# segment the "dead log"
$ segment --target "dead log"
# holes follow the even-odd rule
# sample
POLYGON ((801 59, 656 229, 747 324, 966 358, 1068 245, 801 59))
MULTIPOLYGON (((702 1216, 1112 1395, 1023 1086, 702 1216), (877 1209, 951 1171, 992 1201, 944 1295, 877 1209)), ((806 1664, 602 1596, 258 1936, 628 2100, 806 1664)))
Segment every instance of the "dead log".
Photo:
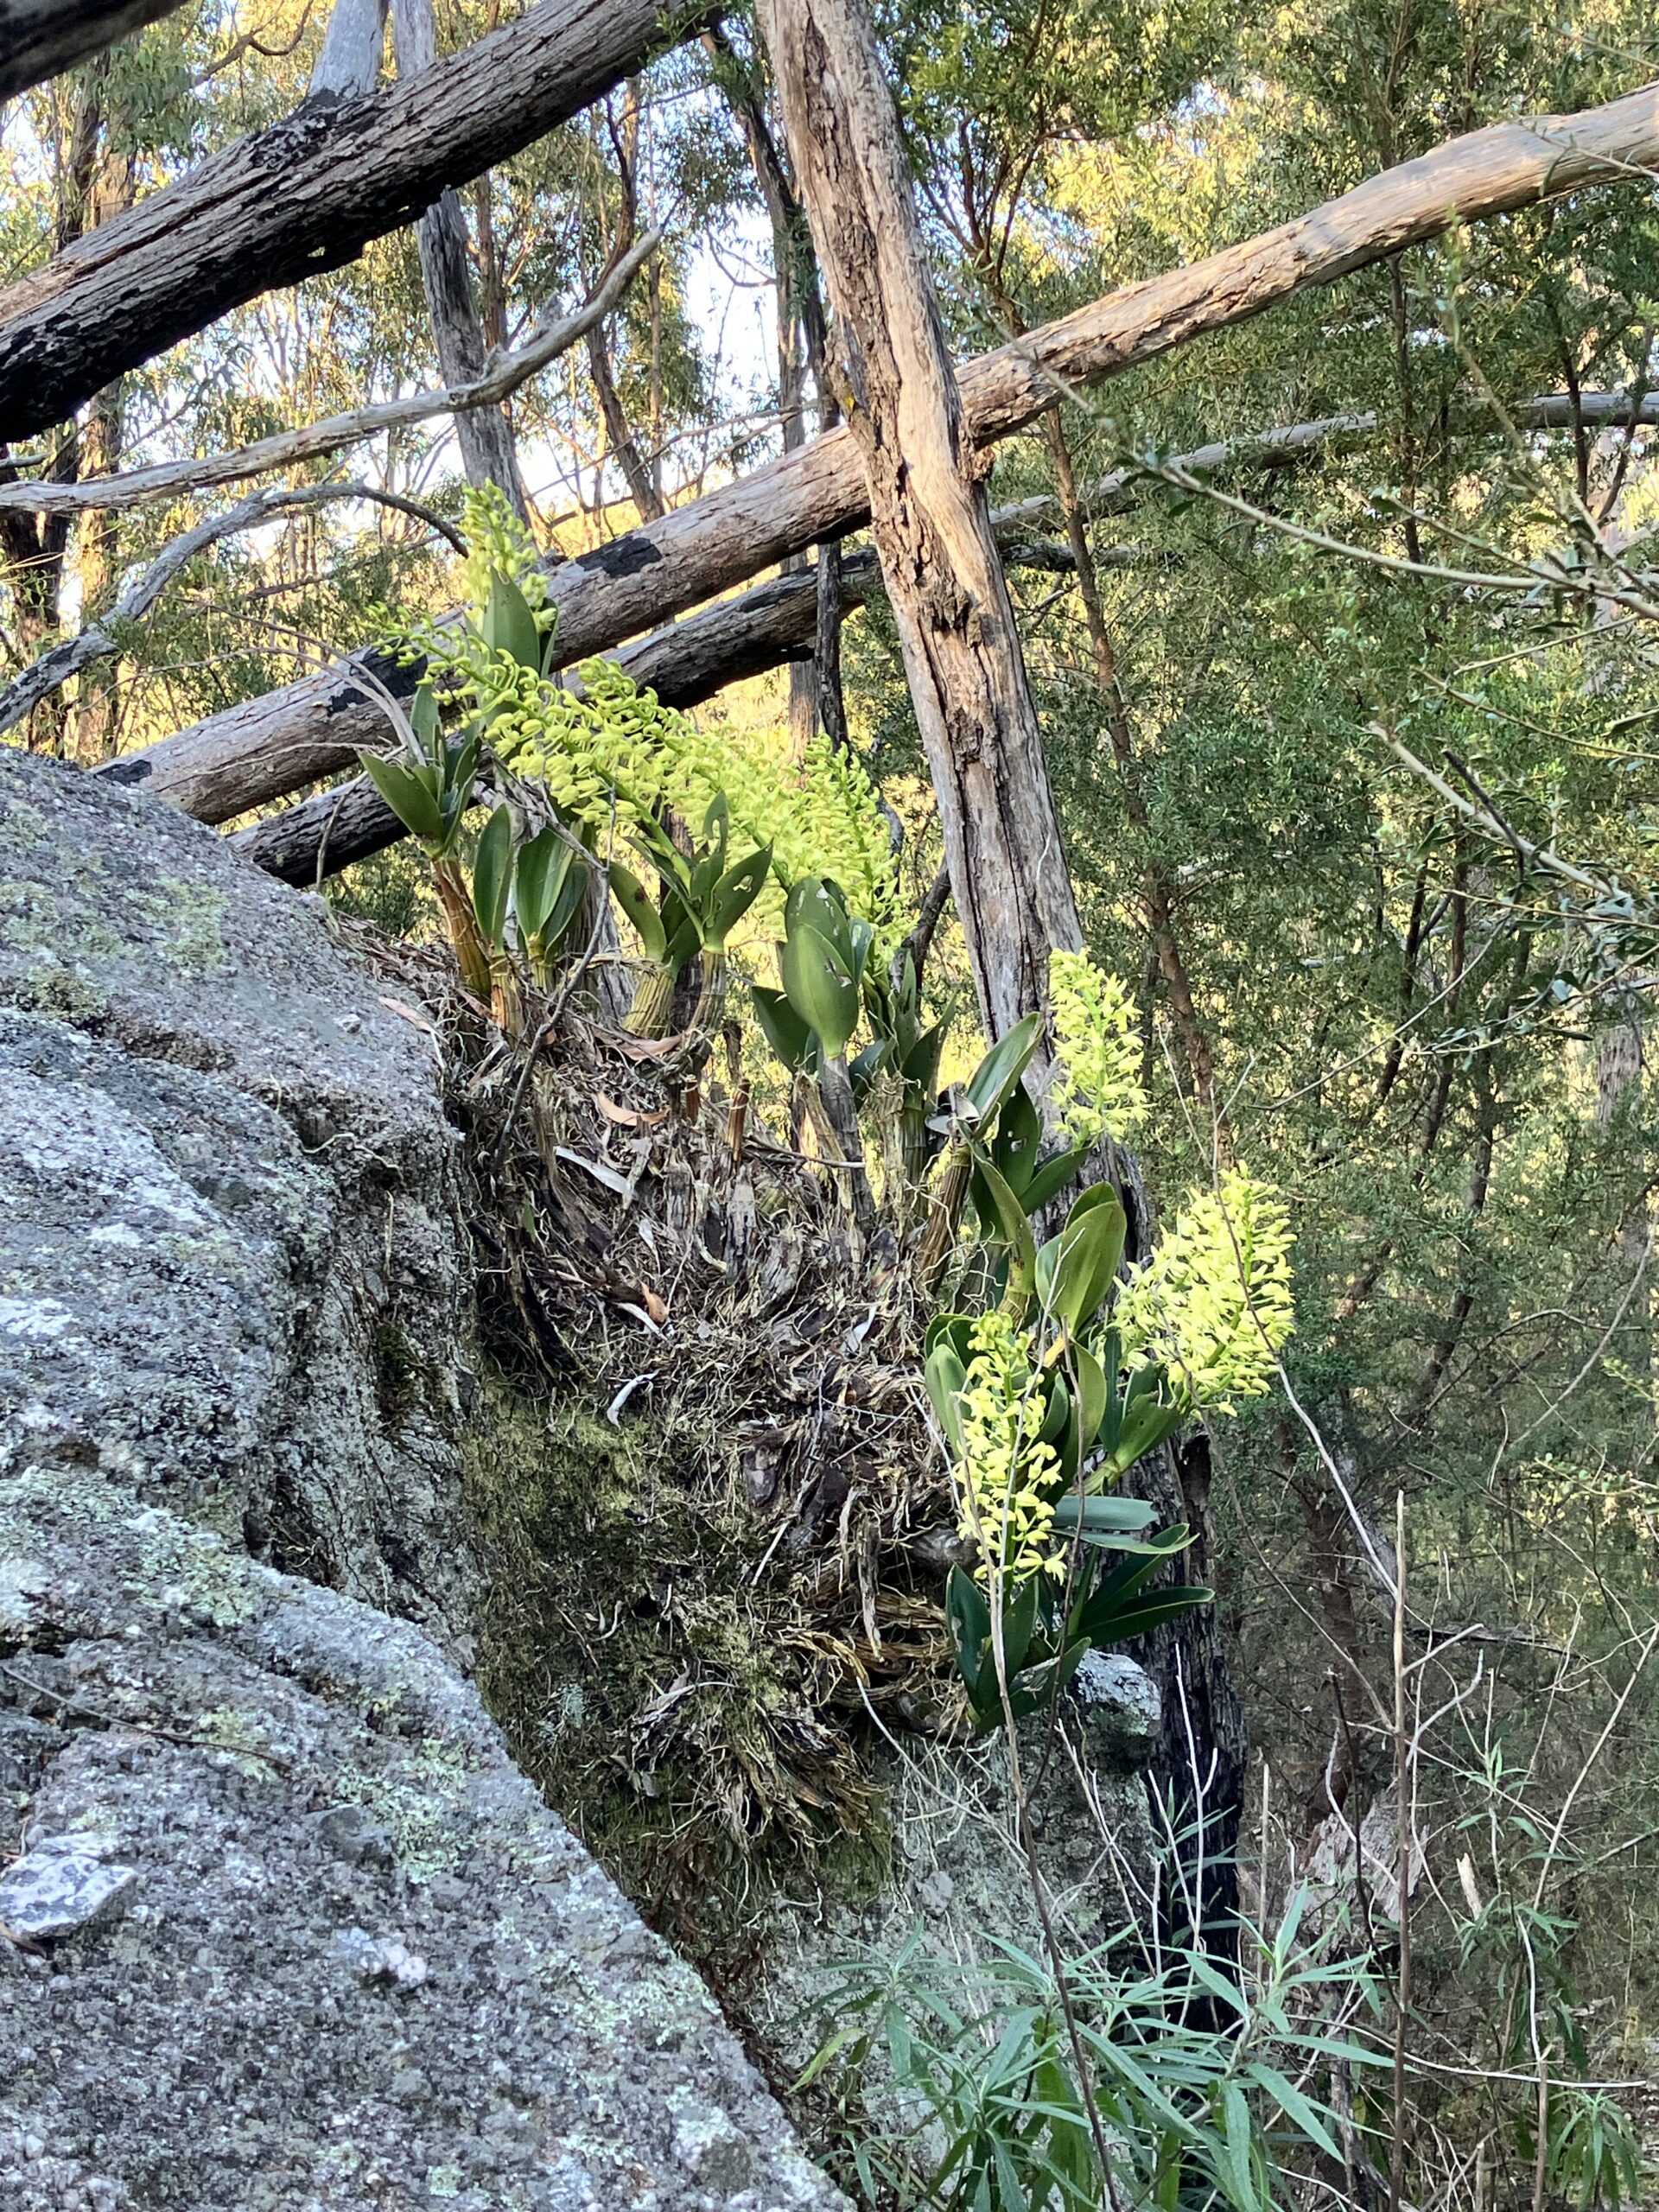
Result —
POLYGON ((68 69, 176 10, 183 0, 4 0, 0 8, 0 99, 7 99, 68 69))
POLYGON ((294 115, 207 159, 186 177, 88 234, 0 294, 0 437, 14 442, 60 421, 111 380, 262 293, 350 262, 368 241, 413 221, 449 187, 473 178, 537 140, 640 67, 669 34, 660 0, 544 0, 529 13, 406 83, 353 98, 308 99, 294 115))
POLYGON ((787 140, 836 317, 834 341, 843 356, 854 402, 849 424, 866 481, 875 543, 935 797, 950 879, 987 1039, 995 1039, 1046 1002, 1050 951, 1080 948, 1082 933, 1038 718, 978 464, 931 276, 905 147, 873 23, 861 0, 758 0, 757 11, 782 101, 787 140))
MULTIPOLYGON (((1488 217, 1659 162, 1659 85, 1577 116, 1494 125, 1376 177, 1310 214, 1181 270, 1129 286, 966 366, 960 378, 968 426, 982 446, 1032 420, 1061 383, 1082 386, 1153 358, 1190 339, 1247 320, 1307 286, 1328 283, 1463 221, 1488 217)), ((843 536, 868 519, 861 461, 845 427, 555 571, 550 587, 560 610, 559 648, 567 663, 587 657, 736 586, 810 545, 843 536)), ((259 755, 271 748, 302 768, 308 741, 350 680, 339 665, 224 713, 130 757, 125 766, 152 790, 196 813, 198 788, 210 790, 219 821, 327 772, 314 766, 277 782, 259 755)))

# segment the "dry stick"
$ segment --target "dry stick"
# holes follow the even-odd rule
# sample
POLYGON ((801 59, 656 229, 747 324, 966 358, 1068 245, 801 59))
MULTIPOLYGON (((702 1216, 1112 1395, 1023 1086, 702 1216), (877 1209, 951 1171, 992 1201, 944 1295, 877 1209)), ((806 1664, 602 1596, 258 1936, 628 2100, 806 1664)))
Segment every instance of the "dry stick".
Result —
POLYGON ((1389 2167, 1389 2212, 1400 2212, 1404 2179, 1407 2021, 1411 1999, 1410 1886, 1414 1821, 1411 1792, 1413 1758, 1406 1723, 1407 1677, 1405 1658, 1407 1579, 1405 1492, 1396 1493, 1396 1530, 1393 1647, 1395 1688, 1394 1727, 1395 1743, 1397 1923, 1400 1945, 1393 2058, 1393 2126, 1389 2167))
POLYGON ((35 479, 0 485, 0 508, 57 514, 126 508, 161 498, 264 474, 312 460, 378 435, 446 414, 460 414, 499 404, 581 340, 618 305, 632 280, 661 244, 662 232, 650 230, 612 267, 584 305, 556 321, 545 314, 524 345, 490 361, 480 377, 472 382, 424 391, 340 414, 219 455, 160 463, 114 476, 67 485, 35 479))
MULTIPOLYGON (((1421 159, 1382 173, 1304 217, 1184 269, 1126 288, 963 368, 960 381, 969 432, 982 447, 1024 426, 1052 402, 1057 378, 1080 385, 1101 381, 1204 334, 1234 326, 1313 285, 1327 283, 1465 221, 1486 219, 1584 185, 1638 174, 1633 164, 1659 160, 1659 85, 1576 116, 1500 124, 1453 141, 1421 159)), ((575 662, 726 590, 812 543, 861 527, 869 513, 859 451, 844 428, 556 571, 549 586, 560 611, 559 656, 575 662)), ((194 811, 194 792, 209 761, 215 786, 242 785, 219 820, 308 779, 255 791, 262 756, 317 718, 349 677, 338 668, 215 718, 140 754, 151 790, 194 811)))
POLYGON ((147 614, 172 579, 200 553, 225 537, 248 530, 283 512, 342 499, 370 499, 416 517, 443 534, 465 552, 450 524, 433 512, 405 498, 354 482, 265 491, 251 495, 227 512, 207 518, 171 541, 155 562, 124 589, 105 616, 41 656, 0 692, 0 734, 24 720, 34 708, 92 662, 120 651, 119 629, 147 614))

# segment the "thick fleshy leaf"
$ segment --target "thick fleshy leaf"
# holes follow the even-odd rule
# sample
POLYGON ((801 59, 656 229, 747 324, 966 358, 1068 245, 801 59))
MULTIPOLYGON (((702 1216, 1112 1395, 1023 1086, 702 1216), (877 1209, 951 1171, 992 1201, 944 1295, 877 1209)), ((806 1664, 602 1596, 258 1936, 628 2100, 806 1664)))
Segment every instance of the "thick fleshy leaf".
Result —
POLYGON ((842 1058, 856 1027, 861 1010, 859 988, 827 941, 813 928, 803 921, 791 931, 779 953, 782 982, 791 1006, 813 1031, 826 1060, 842 1058))
POLYGON ((1027 1188, 1036 1169, 1043 1139, 1043 1126, 1038 1109, 1022 1086, 1016 1086, 1010 1093, 997 1118, 990 1149, 995 1165, 1022 1202, 1026 1201, 1027 1188))
POLYGON ((520 849, 512 888, 514 912, 520 931, 526 941, 543 938, 574 861, 572 847, 556 828, 548 824, 520 849))
POLYGON ((1079 1337, 1109 1295, 1121 1262, 1127 1230, 1126 1216, 1115 1192, 1103 1184, 1084 1192, 1075 1204, 1060 1234, 1046 1245, 1037 1269, 1038 1293, 1047 1313, 1072 1338, 1079 1337))
POLYGON ((982 1155, 975 1164, 988 1198, 997 1233, 1011 1251, 1006 1303, 1009 1312, 1021 1317, 1033 1284, 1036 1258, 1034 1240, 1024 1207, 988 1158, 982 1155))
POLYGON ((930 1103, 938 1090, 940 1063, 949 1027, 948 1020, 941 1020, 921 1034, 906 1054, 899 1070, 906 1083, 914 1086, 930 1103))
POLYGON ((753 903, 766 880, 771 867, 772 848, 769 844, 729 868, 716 882, 704 919, 704 942, 709 950, 722 950, 730 931, 753 903))
POLYGON ((1075 1482, 1101 1431, 1109 1405, 1109 1387, 1103 1369, 1091 1353, 1084 1346, 1074 1342, 1067 1348, 1065 1371, 1068 1381, 1072 1417, 1060 1455, 1062 1471, 1067 1483, 1075 1482))
POLYGON ((1108 1471, 1121 1477, 1182 1426, 1186 1416, 1184 1408, 1172 1405, 1150 1393, 1138 1395, 1126 1410, 1109 1455, 1108 1471))
POLYGON ((1061 1151, 1036 1166, 1020 1196, 1029 1215, 1035 1217, 1046 1205, 1071 1182, 1087 1160, 1092 1147, 1086 1144, 1078 1144, 1061 1151))
POLYGON ((1155 1517, 1155 1509, 1147 1502, 1117 1495, 1109 1497, 1067 1495, 1057 1503, 1054 1513, 1055 1526, 1064 1529, 1083 1528, 1089 1534, 1142 1535, 1155 1517))
POLYGON ((1033 1057, 1042 1030, 1042 1017, 1033 1013, 1015 1024, 983 1057, 964 1089, 969 1103, 976 1110, 982 1128, 988 1126, 997 1115, 1033 1057))
POLYGON ((853 976, 853 954, 850 924, 843 898, 836 886, 817 877, 803 877, 791 887, 785 899, 785 923, 786 937, 792 937, 799 928, 811 928, 830 947, 849 979, 853 976))
POLYGON ((418 747, 428 760, 435 763, 440 757, 442 747, 441 717, 436 697, 429 682, 423 682, 416 691, 410 710, 410 727, 418 747))
POLYGON ((486 644, 492 652, 505 652, 522 667, 538 674, 543 664, 543 649, 542 638, 533 613, 520 588, 512 578, 498 572, 493 577, 481 629, 486 644))
POLYGON ((504 804, 493 810, 480 836, 473 868, 473 903, 480 931, 486 944, 498 949, 504 942, 513 861, 513 824, 511 809, 504 804))
POLYGON ((621 863, 613 860, 608 864, 611 889, 624 913, 637 931, 647 957, 660 963, 667 952, 667 937, 662 919, 640 880, 621 863))
POLYGON ((961 1346, 949 1332, 944 1332, 929 1342, 924 1362, 925 1379, 936 1414, 954 1453, 961 1452, 960 1397, 966 1382, 966 1362, 961 1346))
POLYGON ((816 1056, 815 1040, 809 1027, 796 1013, 783 993, 756 984, 751 986, 751 995, 757 1020, 773 1053, 791 1074, 810 1065, 816 1056))
POLYGON ((383 798, 410 832, 429 846, 441 847, 446 840, 445 817, 435 795, 418 772, 397 762, 371 754, 359 755, 364 768, 383 798))

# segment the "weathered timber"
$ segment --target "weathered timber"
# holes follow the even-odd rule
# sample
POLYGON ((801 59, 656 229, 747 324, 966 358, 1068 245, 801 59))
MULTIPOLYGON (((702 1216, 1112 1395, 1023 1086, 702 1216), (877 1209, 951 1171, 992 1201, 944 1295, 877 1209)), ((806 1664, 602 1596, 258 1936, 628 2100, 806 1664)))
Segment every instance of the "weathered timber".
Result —
MULTIPOLYGON (((797 569, 646 638, 612 656, 639 683, 671 707, 692 708, 733 683, 813 654, 818 619, 818 585, 812 569, 797 569)), ((404 826, 365 777, 323 792, 233 835, 229 841, 239 855, 286 881, 302 887, 392 846, 405 835, 404 826)), ((363 699, 358 710, 343 709, 339 722, 357 731, 356 746, 342 744, 333 767, 348 766, 359 748, 381 743, 388 731, 385 712, 363 699)), ((878 582, 874 556, 863 551, 841 561, 839 580, 842 611, 860 607, 878 582)), ((400 688, 411 690, 418 671, 396 672, 400 688)))
POLYGON ((66 70, 178 9, 183 0, 0 0, 0 99, 6 99, 66 70))
POLYGON ((904 143, 872 22, 861 0, 758 0, 757 12, 780 94, 789 146, 836 316, 834 339, 844 359, 853 397, 849 428, 863 467, 877 550, 932 784, 952 888, 987 1038, 996 1039, 1046 1001, 1050 950, 1080 947, 1081 930, 1037 715, 977 461, 928 266, 904 143))
POLYGON ((91 232, 0 294, 0 437, 13 442, 60 421, 111 379, 260 294, 350 262, 368 241, 415 220, 448 187, 470 179, 528 145, 640 67, 653 49, 677 34, 661 0, 543 0, 527 14, 408 82, 351 99, 308 100, 294 115, 207 159, 184 178, 91 232))
MULTIPOLYGON (((1576 116, 1491 126, 1374 178, 1297 220, 1182 270, 1126 288, 964 367, 959 374, 967 424, 984 445, 1033 420, 1061 383, 1082 386, 1153 358, 1190 339, 1246 320, 1304 288, 1332 281, 1461 221, 1489 217, 1583 185, 1629 178, 1632 168, 1659 162, 1659 85, 1576 116)), ((550 587, 560 611, 559 650, 566 663, 587 657, 734 587, 811 544, 842 537, 868 519, 861 461, 845 426, 778 461, 558 569, 550 587)), ((210 753, 221 819, 315 779, 318 768, 274 785, 257 755, 270 745, 301 760, 306 738, 347 679, 339 666, 308 677, 130 757, 156 791, 195 812, 191 790, 210 753)))

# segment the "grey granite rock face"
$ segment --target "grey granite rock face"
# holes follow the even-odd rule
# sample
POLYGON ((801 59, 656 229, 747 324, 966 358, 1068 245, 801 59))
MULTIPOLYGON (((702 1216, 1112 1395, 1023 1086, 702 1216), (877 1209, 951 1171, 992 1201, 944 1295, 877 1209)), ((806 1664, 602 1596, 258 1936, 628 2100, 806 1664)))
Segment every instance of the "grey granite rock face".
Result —
POLYGON ((6 748, 0 750, 0 1468, 96 1461, 148 1497, 208 1521, 262 1557, 427 1623, 465 1654, 468 1560, 455 1539, 456 1428, 470 1377, 457 1363, 461 1269, 444 1198, 454 1144, 435 1092, 432 1046, 369 973, 332 944, 321 907, 236 862, 213 835, 168 809, 6 748))
POLYGON ((461 1672, 471 1583, 454 1452, 465 1395, 461 1275, 444 1198, 451 1157, 425 1039, 334 945, 317 907, 238 868, 208 832, 118 790, 0 749, 0 2206, 6 2212, 830 2212, 842 2200, 805 2157, 696 1977, 659 1943, 519 1774, 461 1672))

